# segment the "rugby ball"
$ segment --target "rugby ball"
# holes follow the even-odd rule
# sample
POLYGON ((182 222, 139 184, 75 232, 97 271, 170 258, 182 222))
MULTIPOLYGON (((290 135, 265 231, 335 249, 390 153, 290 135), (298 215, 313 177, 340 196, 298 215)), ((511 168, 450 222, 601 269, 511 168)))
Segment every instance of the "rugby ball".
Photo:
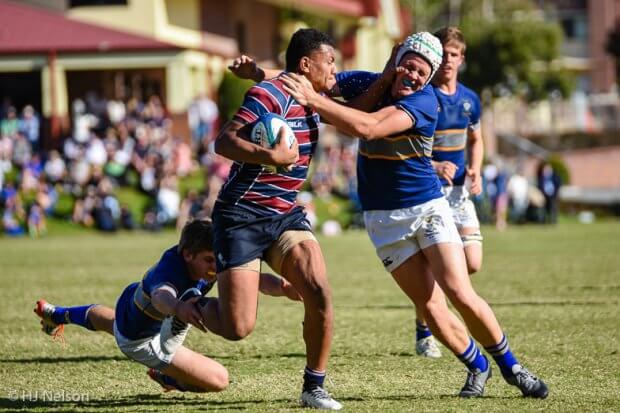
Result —
POLYGON ((259 117, 256 121, 251 131, 250 137, 252 142, 269 149, 274 147, 276 145, 281 128, 285 128, 285 136, 289 148, 292 147, 296 139, 293 131, 284 118, 275 114, 269 113, 259 117))

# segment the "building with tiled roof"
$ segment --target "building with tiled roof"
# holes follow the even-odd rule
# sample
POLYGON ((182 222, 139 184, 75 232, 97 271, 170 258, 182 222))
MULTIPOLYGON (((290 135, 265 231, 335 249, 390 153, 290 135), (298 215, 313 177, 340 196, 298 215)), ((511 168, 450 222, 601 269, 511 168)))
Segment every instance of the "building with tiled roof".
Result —
POLYGON ((338 40, 343 58, 343 68, 352 67, 373 70, 381 70, 394 42, 403 36, 399 0, 221 0, 21 0, 0 0, 0 87, 20 107, 20 94, 30 93, 38 87, 41 103, 32 102, 47 119, 67 119, 69 103, 92 87, 105 98, 126 99, 128 94, 159 94, 172 117, 181 117, 196 94, 215 92, 230 59, 242 53, 250 54, 264 64, 280 65, 279 58, 288 38, 306 16, 317 16, 327 23, 326 30, 338 40))

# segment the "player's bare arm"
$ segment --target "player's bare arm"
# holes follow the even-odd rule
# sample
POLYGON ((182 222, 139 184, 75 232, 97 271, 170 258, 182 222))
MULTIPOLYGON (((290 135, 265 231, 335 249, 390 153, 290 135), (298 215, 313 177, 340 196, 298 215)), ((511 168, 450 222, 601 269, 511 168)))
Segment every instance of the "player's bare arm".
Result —
MULTIPOLYGON (((366 112, 370 112, 375 109, 380 100, 390 88, 397 74, 402 73, 406 70, 400 66, 396 66, 395 61, 398 50, 403 43, 397 43, 392 49, 391 54, 385 65, 381 75, 376 81, 374 81, 365 93, 359 95, 345 104, 346 106, 366 112)), ((336 95, 330 94, 330 96, 335 97, 336 95)))
MULTIPOLYGON (((247 130, 248 126, 235 121, 230 121, 224 127, 215 142, 215 149, 216 153, 234 161, 277 166, 288 167, 296 163, 299 158, 298 143, 295 141, 289 149, 285 139, 278 139, 278 142, 272 150, 255 144, 244 138, 248 134, 247 130)), ((280 138, 283 138, 286 131, 283 127, 279 132, 280 138)))
POLYGON ((196 299, 191 299, 187 301, 182 301, 176 298, 170 290, 164 286, 153 291, 151 295, 151 301, 154 307, 160 312, 165 315, 174 315, 184 322, 189 323, 201 330, 205 331, 200 313, 195 305, 194 306, 196 299))
POLYGON ((484 153, 484 146, 482 138, 481 128, 479 127, 472 130, 468 130, 468 140, 467 145, 468 159, 467 174, 471 181, 471 185, 470 192, 474 195, 479 195, 482 191, 481 167, 482 165, 484 153))
POLYGON ((264 80, 269 80, 278 76, 283 71, 279 69, 268 69, 260 67, 252 58, 246 55, 242 55, 233 60, 232 65, 228 65, 228 69, 239 78, 244 79, 252 80, 258 83, 264 80))
POLYGON ((259 289, 262 294, 278 297, 284 296, 294 301, 302 301, 302 298, 292 284, 285 279, 269 273, 260 273, 259 289))
MULTIPOLYGON (((270 80, 275 78, 281 74, 284 70, 276 69, 268 69, 261 67, 250 57, 245 55, 241 55, 234 60, 232 64, 227 67, 230 69, 233 74, 242 79, 252 80, 258 83, 264 80, 270 80)), ((341 95, 338 84, 336 82, 325 94, 331 97, 340 97, 341 95)))
MULTIPOLYGON (((370 87, 367 92, 343 104, 350 107, 366 112, 370 112, 375 107, 379 100, 389 88, 396 75, 404 70, 402 67, 395 67, 395 60, 396 54, 401 44, 400 42, 393 47, 391 55, 386 64, 380 78, 375 81, 370 87)), ((228 68, 239 78, 253 80, 258 83, 264 80, 270 80, 280 75, 283 70, 275 69, 267 69, 260 67, 250 56, 242 55, 235 59, 228 68)), ((334 97, 339 97, 341 94, 337 83, 326 93, 327 96, 334 97)))
POLYGON ((371 114, 341 105, 330 99, 315 92, 307 80, 300 76, 293 74, 287 74, 282 77, 286 90, 301 104, 317 111, 331 123, 345 133, 367 140, 371 140, 385 137, 409 129, 413 126, 413 120, 403 111, 393 106, 389 106, 371 114))

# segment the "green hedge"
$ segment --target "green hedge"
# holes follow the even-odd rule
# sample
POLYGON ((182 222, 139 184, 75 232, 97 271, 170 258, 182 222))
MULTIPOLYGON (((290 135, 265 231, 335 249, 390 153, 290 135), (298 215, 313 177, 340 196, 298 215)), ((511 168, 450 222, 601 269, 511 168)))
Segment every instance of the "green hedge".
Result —
POLYGON ((240 79, 235 76, 231 72, 227 71, 224 76, 223 80, 218 90, 218 96, 219 110, 222 117, 226 120, 230 120, 242 104, 245 93, 250 87, 254 85, 254 81, 240 79))
POLYGON ((550 156, 547 160, 552 167, 556 174, 558 174, 561 180, 562 185, 566 185, 570 184, 570 172, 561 156, 555 154, 550 156))

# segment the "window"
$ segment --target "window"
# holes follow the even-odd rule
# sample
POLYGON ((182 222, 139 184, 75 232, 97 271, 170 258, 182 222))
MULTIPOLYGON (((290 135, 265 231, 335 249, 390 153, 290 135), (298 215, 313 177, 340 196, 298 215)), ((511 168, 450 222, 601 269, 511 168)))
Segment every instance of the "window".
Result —
POLYGON ((121 5, 127 5, 129 0, 69 0, 69 8, 84 6, 100 6, 121 5))
POLYGON ((577 40, 586 40, 587 38, 588 27, 587 20, 583 17, 579 16, 572 16, 572 17, 561 19, 561 25, 565 34, 568 39, 577 40))
POLYGON ((240 21, 236 23, 235 28, 235 34, 239 50, 242 53, 247 52, 247 41, 246 26, 244 22, 240 21))

